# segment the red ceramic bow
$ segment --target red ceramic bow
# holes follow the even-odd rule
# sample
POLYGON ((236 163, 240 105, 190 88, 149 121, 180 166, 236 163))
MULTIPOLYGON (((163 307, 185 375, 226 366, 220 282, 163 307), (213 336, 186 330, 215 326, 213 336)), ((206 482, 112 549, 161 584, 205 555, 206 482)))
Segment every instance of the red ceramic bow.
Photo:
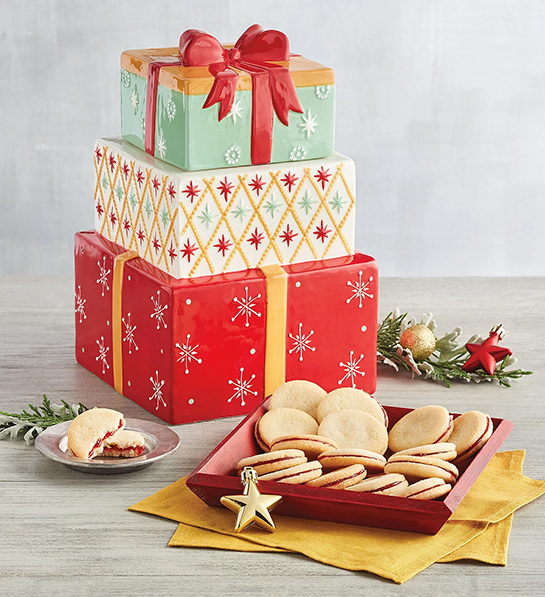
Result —
POLYGON ((287 36, 281 32, 273 30, 264 30, 258 25, 253 25, 243 33, 232 49, 228 50, 222 46, 218 40, 209 34, 193 29, 185 31, 180 37, 179 50, 181 63, 185 66, 207 66, 214 77, 214 84, 202 108, 207 108, 219 102, 219 120, 221 121, 230 111, 234 102, 239 74, 233 68, 249 73, 252 78, 252 107, 251 160, 253 164, 270 163, 272 144, 272 135, 274 112, 284 125, 288 126, 288 115, 290 110, 303 113, 290 72, 287 68, 270 61, 282 61, 289 60, 289 44, 287 36))

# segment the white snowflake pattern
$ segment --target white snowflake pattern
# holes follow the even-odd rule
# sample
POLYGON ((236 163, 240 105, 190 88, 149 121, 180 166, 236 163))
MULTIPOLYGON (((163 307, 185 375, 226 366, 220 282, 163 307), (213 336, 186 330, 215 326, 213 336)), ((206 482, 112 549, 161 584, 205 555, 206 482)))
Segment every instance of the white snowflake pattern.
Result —
POLYGON ((145 112, 142 112, 141 117, 141 129, 142 135, 145 135, 146 125, 145 112))
POLYGON ((156 405, 155 409, 158 410, 159 408, 159 403, 162 403, 163 406, 166 407, 166 403, 163 397, 163 393, 162 389, 164 385, 165 381, 163 380, 159 381, 158 371, 156 371, 156 378, 150 377, 150 381, 152 384, 153 392, 152 396, 149 397, 149 401, 156 400, 156 405))
POLYGON ((166 154, 167 148, 166 140, 164 136, 163 129, 159 129, 159 134, 156 140, 156 151, 162 159, 163 158, 164 158, 166 154))
POLYGON ((238 305, 238 310, 235 316, 231 320, 233 323, 239 315, 244 315, 245 319, 245 327, 249 327, 249 319, 252 315, 256 315, 257 317, 261 317, 261 313, 254 310, 255 305, 255 301, 261 297, 260 293, 255 296, 257 297, 252 297, 248 295, 248 287, 245 287, 245 295, 241 298, 236 297, 232 300, 238 305))
POLYGON ((167 115, 169 122, 173 121, 176 115, 176 106, 175 102, 171 99, 169 99, 166 108, 167 115))
POLYGON ((81 291, 81 287, 82 286, 78 285, 78 289, 75 295, 75 313, 79 315, 79 323, 82 323, 83 320, 87 318, 85 311, 85 307, 86 299, 82 298, 81 291))
POLYGON ((238 99, 235 99, 232 106, 230 111, 227 115, 227 117, 232 117, 234 123, 236 122, 237 118, 242 118, 242 107, 238 99))
POLYGON ((308 140, 311 134, 315 133, 315 128, 319 125, 316 121, 316 117, 311 115, 310 108, 305 116, 304 113, 301 117, 303 122, 298 125, 302 128, 304 134, 305 132, 308 140))
POLYGON ((139 98, 136 86, 134 86, 132 90, 132 95, 131 93, 130 101, 133 111, 135 115, 138 109, 139 99, 139 98))
POLYGON ((245 406, 245 402, 244 399, 247 394, 251 394, 256 397, 259 393, 250 389, 253 381, 255 378, 255 374, 251 375, 250 379, 244 381, 244 369, 242 366, 240 369, 240 378, 235 380, 228 380, 229 384, 234 385, 235 393, 226 401, 230 403, 234 399, 240 399, 241 406, 245 406))
POLYGON ((109 369, 110 367, 107 361, 107 354, 110 348, 105 346, 104 338, 102 335, 100 340, 96 340, 97 346, 98 344, 99 353, 95 360, 102 362, 102 374, 105 374, 106 369, 109 369))
POLYGON ((102 297, 104 297, 105 290, 109 290, 108 280, 108 276, 111 272, 111 270, 106 268, 105 260, 106 262, 106 258, 104 255, 102 264, 98 260, 97 264, 99 268, 99 276, 95 283, 102 285, 102 297))
POLYGON ((359 370, 361 360, 365 357, 362 353, 357 360, 354 357, 354 352, 352 349, 350 352, 349 360, 345 363, 342 362, 338 365, 345 370, 346 374, 342 379, 338 381, 338 385, 341 385, 345 380, 350 379, 352 387, 356 387, 355 379, 357 375, 364 376, 365 372, 359 370))
POLYGON ((128 353, 132 355, 132 346, 137 352, 138 347, 135 341, 134 334, 136 327, 135 325, 132 325, 130 321, 131 314, 130 311, 127 315, 127 321, 123 317, 122 321, 125 327, 125 337, 122 339, 128 343, 128 353))
POLYGON ((330 90, 330 86, 328 85, 324 85, 326 86, 317 86, 315 89, 315 93, 318 99, 323 100, 327 98, 329 94, 330 90))
POLYGON ((241 155, 241 153, 240 149, 234 146, 232 146, 225 152, 224 156, 226 161, 229 165, 233 165, 237 163, 240 159, 241 155))
POLYGON ((302 329, 302 323, 299 323, 299 329, 298 334, 294 335, 290 333, 289 336, 293 341, 293 347, 287 352, 291 355, 294 351, 299 353, 299 361, 303 361, 303 354, 305 350, 315 351, 315 347, 310 345, 311 341, 310 339, 314 332, 312 329, 308 334, 303 334, 302 329))
POLYGON ((161 305, 160 298, 160 292, 158 289, 157 294, 157 300, 152 295, 151 299, 153 304, 154 310, 150 315, 151 318, 157 318, 157 329, 159 329, 161 322, 165 328, 167 328, 167 324, 165 320, 165 312, 167 308, 168 310, 168 305, 161 305))
POLYGON ((128 88, 131 84, 131 80, 130 73, 126 70, 122 68, 121 71, 121 81, 124 87, 128 88))
POLYGON ((189 374, 189 365, 193 359, 198 364, 202 364, 202 359, 197 358, 197 350, 199 347, 199 345, 192 347, 190 343, 190 334, 187 334, 186 338, 186 342, 182 344, 178 343, 174 346, 180 350, 180 356, 177 360, 177 362, 185 362, 185 374, 189 374))
POLYGON ((359 279, 355 282, 348 281, 346 285, 352 287, 352 296, 345 301, 348 305, 356 296, 359 300, 359 308, 362 308, 362 303, 365 298, 373 299, 374 295, 368 292, 369 286, 373 280, 373 276, 370 276, 367 282, 362 282, 362 277, 363 271, 358 272, 359 279))
POLYGON ((302 146, 297 146, 292 149, 292 150, 290 154, 290 160, 293 161, 297 161, 304 160, 306 155, 306 149, 302 146))

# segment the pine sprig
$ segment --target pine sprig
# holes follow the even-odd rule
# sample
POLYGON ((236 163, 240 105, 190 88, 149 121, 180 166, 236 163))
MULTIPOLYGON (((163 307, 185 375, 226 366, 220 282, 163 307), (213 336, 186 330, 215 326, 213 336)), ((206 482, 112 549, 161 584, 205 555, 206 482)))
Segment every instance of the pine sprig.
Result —
POLYGON ((0 439, 9 439, 13 440, 18 439, 22 436, 28 445, 32 444, 34 440, 43 430, 56 424, 72 420, 80 414, 89 409, 81 403, 71 405, 61 399, 62 405, 52 404, 44 393, 42 404, 37 406, 29 404, 28 406, 29 410, 24 410, 20 413, 8 413, 0 411, 0 439))

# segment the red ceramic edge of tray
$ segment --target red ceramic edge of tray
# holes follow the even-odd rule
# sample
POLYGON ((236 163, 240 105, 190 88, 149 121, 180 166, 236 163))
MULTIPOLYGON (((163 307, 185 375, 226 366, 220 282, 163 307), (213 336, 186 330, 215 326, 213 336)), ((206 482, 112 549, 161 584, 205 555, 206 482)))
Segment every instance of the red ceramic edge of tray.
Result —
MULTIPOLYGON (((386 495, 378 495, 287 484, 270 481, 260 481, 259 486, 261 493, 283 495, 283 501, 275 510, 275 515, 279 515, 432 534, 436 534, 446 522, 513 428, 513 424, 505 419, 492 418, 494 429, 492 436, 484 446, 462 471, 458 481, 445 500, 439 501, 417 500, 386 495)), ((186 484, 202 501, 212 506, 220 506, 220 496, 241 493, 242 489, 239 479, 234 473, 236 464, 241 458, 260 452, 256 445, 253 433, 255 422, 266 410, 267 399, 234 429, 187 478, 186 484)), ((408 408, 384 406, 390 419, 390 426, 412 409, 408 408)))

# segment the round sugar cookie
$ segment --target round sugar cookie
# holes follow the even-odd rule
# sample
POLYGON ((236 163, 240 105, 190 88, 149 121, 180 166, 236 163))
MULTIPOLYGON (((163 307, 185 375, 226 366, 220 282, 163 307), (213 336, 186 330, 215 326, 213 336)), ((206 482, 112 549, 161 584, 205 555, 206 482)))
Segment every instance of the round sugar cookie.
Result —
POLYGON ((457 455, 456 446, 453 442, 440 442, 439 443, 431 444, 410 448, 396 452, 396 455, 407 455, 431 457, 451 461, 455 459, 457 455))
POLYGON ((369 474, 375 474, 383 472, 384 467, 386 463, 386 458, 380 454, 366 450, 354 448, 340 448, 338 449, 330 450, 318 456, 318 461, 321 463, 324 470, 332 470, 356 464, 360 464, 364 466, 369 474))
POLYGON ((337 443, 339 448, 358 448, 371 451, 380 454, 384 454, 388 446, 388 434, 385 426, 377 419, 368 413, 360 410, 347 409, 333 412, 324 418, 318 429, 318 435, 323 435, 332 439, 337 443))
POLYGON ((450 462, 437 458, 412 456, 410 455, 401 456, 394 454, 389 459, 384 469, 386 473, 396 473, 403 474, 409 482, 414 482, 424 478, 437 477, 442 478, 446 483, 454 484, 459 474, 457 467, 450 462))
POLYGON ((428 405, 411 411, 401 418, 391 429, 389 433, 389 447, 392 452, 396 452, 414 447, 447 441, 452 429, 452 417, 444 406, 428 405))
POLYGON ((262 475, 280 470, 286 469, 307 462, 307 458, 302 450, 292 449, 280 450, 273 452, 256 455, 245 458, 238 462, 237 467, 237 472, 240 472, 244 467, 249 466, 253 467, 258 475, 262 475))
POLYGON ((294 408, 305 412, 316 419, 317 409, 318 405, 326 395, 326 391, 316 384, 312 382, 303 380, 294 380, 285 383, 278 387, 276 391, 271 396, 268 408, 270 410, 282 407, 289 408, 294 408))
POLYGON ((452 488, 450 484, 446 483, 442 478, 427 478, 416 482, 401 490, 396 495, 403 497, 425 500, 431 500, 439 498, 449 493, 452 488))
POLYGON ((354 464, 322 475, 314 480, 307 482, 308 486, 335 489, 345 489, 362 481, 366 476, 367 472, 364 466, 359 464, 354 464))
POLYGON ((454 419, 452 432, 449 438, 449 442, 451 442, 456 446, 458 462, 465 460, 476 453, 488 440, 492 434, 493 429, 493 425, 490 417, 479 411, 469 411, 454 419))
POLYGON ((402 474, 390 473, 367 478, 357 484, 347 488, 347 490, 373 493, 387 495, 397 495, 398 492, 407 487, 409 483, 402 474))
POLYGON ((274 481, 291 484, 304 484, 322 475, 322 468, 318 461, 311 461, 293 467, 259 476, 259 481, 274 481))
POLYGON ((387 426, 387 421, 385 417, 385 411, 372 396, 357 388, 342 387, 329 392, 322 400, 319 404, 317 410, 317 419, 320 424, 326 416, 334 412, 342 410, 351 409, 360 410, 368 413, 387 426))
POLYGON ((102 452, 103 442, 125 427, 125 421, 121 412, 104 408, 95 408, 84 412, 77 416, 71 423, 68 429, 67 436, 67 447, 73 455, 80 458, 91 459, 102 452))
POLYGON ((290 435, 307 434, 316 435, 318 426, 317 421, 307 413, 301 410, 290 408, 279 407, 265 413, 257 422, 255 428, 255 435, 258 445, 265 451, 270 451, 270 447, 276 438, 290 435))
POLYGON ((336 442, 326 437, 317 435, 305 434, 293 434, 280 437, 274 440, 271 446, 271 452, 278 450, 295 449, 303 451, 306 457, 310 460, 315 459, 324 452, 337 448, 336 442))

